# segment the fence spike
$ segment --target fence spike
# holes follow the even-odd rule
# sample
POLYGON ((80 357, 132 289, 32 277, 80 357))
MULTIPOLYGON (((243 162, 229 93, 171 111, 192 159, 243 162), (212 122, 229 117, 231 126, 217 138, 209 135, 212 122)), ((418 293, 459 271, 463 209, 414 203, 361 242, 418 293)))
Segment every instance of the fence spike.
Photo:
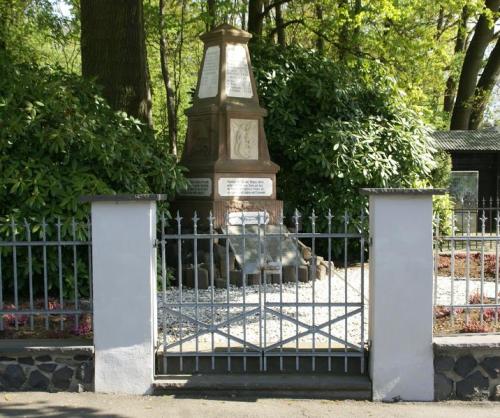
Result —
POLYGON ((315 210, 313 208, 312 213, 310 217, 311 223, 313 230, 314 231, 315 224, 316 218, 317 218, 315 214, 315 210))
POLYGON ((192 219, 193 223, 193 227, 195 235, 197 232, 197 224, 200 218, 197 215, 197 211, 194 211, 194 215, 192 219))
POLYGON ((209 224, 209 228, 211 235, 213 232, 213 227, 215 218, 214 217, 211 210, 210 209, 208 218, 209 224))
POLYGON ((301 215, 297 208, 296 207, 293 217, 294 222, 297 226, 299 223, 299 221, 301 217, 301 215))
POLYGON ((485 214, 485 210, 483 208, 482 213, 482 215, 480 219, 481 221, 481 229, 483 235, 485 233, 486 221, 488 219, 485 214))

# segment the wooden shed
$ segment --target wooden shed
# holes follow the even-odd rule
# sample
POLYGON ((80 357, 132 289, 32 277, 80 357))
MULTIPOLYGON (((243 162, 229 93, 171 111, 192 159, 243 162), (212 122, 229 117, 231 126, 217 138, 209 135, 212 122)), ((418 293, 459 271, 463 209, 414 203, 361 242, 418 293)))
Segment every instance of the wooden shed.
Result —
MULTIPOLYGON (((456 188, 460 177, 464 177, 466 173, 477 173, 477 188, 475 195, 479 206, 482 206, 483 199, 489 205, 490 200, 495 203, 500 196, 500 133, 497 129, 475 130, 436 131, 432 134, 437 148, 444 150, 450 153, 452 160, 452 194, 461 192, 456 188)), ((474 199, 473 194, 466 195, 464 192, 465 200, 474 199)))

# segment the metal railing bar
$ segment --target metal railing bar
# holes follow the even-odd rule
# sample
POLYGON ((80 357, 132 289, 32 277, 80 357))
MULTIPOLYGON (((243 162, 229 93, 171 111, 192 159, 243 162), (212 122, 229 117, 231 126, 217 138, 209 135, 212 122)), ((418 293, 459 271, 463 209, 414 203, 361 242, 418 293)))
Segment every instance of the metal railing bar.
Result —
MULTIPOLYGON (((316 350, 316 337, 315 326, 316 326, 315 319, 316 309, 315 301, 316 267, 316 240, 315 236, 316 222, 316 216, 313 208, 313 210, 310 218, 311 222, 312 236, 311 250, 312 254, 311 265, 312 287, 312 326, 312 353, 314 354, 316 350)), ((313 354, 311 361, 311 368, 313 372, 315 372, 316 364, 315 360, 315 356, 313 354)))
MULTIPOLYGON (((241 271, 241 276, 243 283, 243 288, 242 292, 243 292, 242 298, 243 304, 243 340, 247 341, 247 335, 246 330, 247 326, 246 317, 246 279, 243 267, 241 271)), ((246 242, 246 232, 245 217, 242 213, 241 222, 242 220, 242 266, 246 265, 245 264, 246 242)), ((247 366, 246 357, 244 357, 244 361, 243 368, 244 372, 246 372, 247 366)), ((246 351, 246 344, 244 347, 244 351, 246 351)))
MULTIPOLYGON (((225 302, 216 302, 213 307, 218 307, 223 308, 228 305, 233 308, 254 307, 258 307, 261 305, 257 303, 246 303, 246 304, 234 302, 229 303, 225 302)), ((298 305, 300 307, 312 307, 314 304, 317 307, 328 307, 331 305, 327 302, 299 302, 298 305)), ((297 303, 293 302, 284 302, 281 304, 278 302, 267 302, 265 306, 272 307, 295 307, 297 303)), ((331 307, 362 307, 365 305, 360 302, 349 302, 346 304, 338 302, 333 304, 332 302, 331 307)), ((177 303, 168 303, 163 306, 170 307, 181 307, 179 306, 195 308, 196 302, 185 302, 181 304, 177 303)), ((200 302, 197 306, 202 307, 210 308, 211 304, 208 302, 200 302)))
MULTIPOLYGON (((46 311, 48 311, 48 277, 47 254, 47 247, 43 245, 42 249, 43 265, 43 271, 44 293, 44 306, 46 311)), ((42 236, 43 242, 46 242, 46 229, 47 225, 44 217, 42 224, 42 236)), ((46 316, 45 321, 45 327, 47 331, 49 328, 49 316, 46 316)))
MULTIPOLYGON (((286 238, 295 238, 299 239, 304 238, 330 238, 334 239, 336 238, 340 239, 347 238, 361 238, 361 234, 355 233, 316 233, 314 234, 306 232, 287 232, 281 235, 286 238)), ((222 239, 228 239, 235 236, 229 233, 218 232, 213 234, 205 233, 201 233, 196 236, 198 240, 208 240, 212 237, 222 239)), ((191 233, 179 233, 177 234, 166 234, 164 239, 171 240, 183 239, 190 240, 194 240, 195 235, 191 233)), ((246 234, 247 238, 254 237, 258 238, 260 233, 247 232, 246 234)), ((280 237, 280 233, 274 233, 270 232, 265 235, 271 237, 280 237)), ((158 244, 161 240, 154 241, 158 244)))
MULTIPOLYGON (((215 302, 213 305, 214 307, 225 308, 229 305, 229 307, 235 308, 252 307, 258 307, 261 305, 257 303, 249 303, 243 304, 245 303, 229 302, 231 303, 223 302, 215 302)), ((182 303, 167 303, 163 306, 170 307, 179 307, 181 306, 186 307, 190 307, 194 308, 197 304, 194 302, 184 302, 182 303)), ((212 304, 209 302, 199 302, 197 306, 202 307, 211 308, 212 304)))
MULTIPOLYGON (((63 276, 62 253, 62 248, 60 244, 61 242, 61 224, 60 217, 58 217, 56 227, 57 225, 57 238, 58 244, 57 248, 58 264, 59 291, 59 303, 62 310, 64 307, 63 283, 63 276)), ((60 326, 60 330, 64 330, 64 322, 61 316, 60 326)))
MULTIPOLYGON (((213 236, 210 240, 209 257, 209 265, 210 283, 211 313, 211 326, 214 327, 214 298, 215 300, 214 289, 215 286, 214 281, 214 256, 213 251, 214 241, 213 236)), ((209 219, 209 225, 210 235, 213 235, 213 224, 214 218, 210 210, 209 219)), ((211 351, 214 352, 215 350, 215 335, 212 331, 211 336, 211 351)), ((215 357, 212 356, 211 360, 211 364, 212 370, 215 370, 215 357)))
MULTIPOLYGON (((344 272, 345 276, 344 281, 344 303, 348 303, 348 272, 347 268, 348 264, 348 239, 346 236, 344 239, 344 272)), ((345 312, 344 317, 345 317, 344 322, 344 340, 345 344, 344 347, 344 351, 347 352, 348 343, 347 342, 348 329, 347 318, 347 306, 344 307, 345 312)), ((348 224, 349 220, 347 212, 345 212, 344 217, 344 235, 347 235, 348 224)), ((344 370, 346 374, 348 371, 348 366, 347 357, 345 357, 344 366, 344 370)))
MULTIPOLYGON (((228 304, 226 307, 226 320, 229 321, 230 315, 230 309, 229 305, 230 299, 229 291, 230 287, 230 267, 229 262, 230 256, 229 252, 230 248, 230 244, 229 237, 230 239, 228 224, 228 214, 226 211, 224 219, 225 225, 225 230, 228 231, 226 243, 225 259, 226 261, 226 300, 228 304)), ((227 337, 227 348, 228 352, 231 352, 231 346, 229 337, 227 337)), ((231 370, 231 362, 228 356, 227 363, 227 371, 230 372, 231 370)), ((227 325, 228 331, 228 336, 230 333, 230 324, 228 321, 227 325)))
MULTIPOLYGON (((29 294, 29 298, 30 310, 34 309, 33 296, 33 280, 32 257, 32 246, 27 246, 28 254, 28 280, 29 294)), ((26 231, 26 237, 28 244, 31 240, 31 233, 30 226, 25 218, 24 223, 26 231)), ((30 328, 32 332, 34 328, 34 319, 32 315, 30 315, 30 328)))
POLYGON ((0 315, 7 314, 18 316, 24 315, 27 316, 34 315, 32 316, 45 315, 53 316, 58 315, 79 315, 83 314, 92 313, 92 310, 88 309, 56 309, 52 310, 46 309, 48 310, 42 309, 22 309, 10 310, 2 309, 0 311, 0 315))
MULTIPOLYGON (((14 304, 17 309, 19 307, 18 292, 18 283, 17 260, 17 248, 15 245, 12 250, 13 266, 14 291, 14 304)), ((12 238, 15 243, 16 240, 16 225, 13 219, 11 223, 12 233, 12 238)), ((15 329, 18 330, 19 328, 18 319, 16 315, 15 320, 15 329)))
MULTIPOLYGON (((331 284, 332 279, 331 262, 331 258, 332 244, 331 237, 328 237, 328 316, 330 319, 332 315, 331 312, 332 305, 331 284)), ((327 216, 328 226, 328 233, 331 234, 331 225, 333 216, 332 216, 330 208, 327 216)), ((328 339, 328 353, 331 354, 332 347, 331 343, 331 339, 328 339)), ((328 360, 328 371, 331 372, 332 366, 331 362, 331 358, 329 355, 328 360)), ((328 324, 328 334, 332 335, 331 334, 331 324, 328 324)))
POLYGON ((60 247, 74 246, 78 246, 91 245, 92 243, 91 241, 67 240, 59 242, 57 241, 0 241, 0 247, 35 247, 39 246, 46 247, 55 247, 62 246, 60 247))
MULTIPOLYGON (((177 252, 178 250, 178 278, 179 298, 179 302, 181 305, 179 308, 182 314, 182 294, 183 290, 182 283, 182 278, 183 274, 182 269, 183 268, 182 263, 182 249, 181 228, 181 223, 182 219, 180 216, 179 212, 177 212, 177 223, 178 235, 179 237, 177 241, 178 247, 177 252)), ((180 348, 181 354, 183 349, 183 342, 182 344, 183 336, 183 324, 181 320, 180 325, 180 348)), ((179 359, 179 369, 182 373, 183 369, 183 361, 182 356, 179 359)))
MULTIPOLYGON (((199 325, 198 321, 199 309, 198 305, 199 299, 199 291, 198 262, 198 251, 197 228, 197 223, 199 219, 195 210, 193 219, 194 241, 193 243, 194 247, 194 277, 195 297, 196 307, 195 305, 196 328, 197 334, 199 330, 199 325)), ((198 355, 195 359, 195 372, 199 372, 199 358, 198 355)), ((196 352, 200 351, 199 350, 199 341, 198 334, 195 341, 196 352)))
MULTIPOLYGON (((161 249, 161 275, 162 291, 162 295, 163 307, 166 303, 166 244, 162 238, 161 249)), ((166 317, 165 312, 164 311, 162 316, 163 332, 163 346, 166 346, 166 328, 167 330, 166 317)), ((160 222, 161 220, 161 235, 164 239, 165 229, 165 219, 164 212, 162 212, 160 222)), ((166 357, 164 354, 163 359, 164 369, 166 373, 168 370, 168 362, 166 357)))
MULTIPOLYGON (((3 308, 3 303, 4 305, 3 298, 3 276, 2 259, 3 255, 1 249, 0 250, 0 313, 3 308)), ((3 331, 4 329, 3 318, 1 318, 0 321, 0 331, 3 331)))
MULTIPOLYGON (((364 347, 364 325, 365 327, 364 318, 364 259, 364 249, 365 244, 363 235, 360 239, 360 257, 361 273, 360 282, 361 302, 362 306, 361 317, 361 330, 360 328, 361 336, 361 341, 360 343, 361 347, 364 347)), ((365 372, 364 356, 361 356, 360 369, 361 373, 365 372)), ((360 218, 362 227, 364 224, 364 209, 361 209, 360 218)))
MULTIPOLYGON (((77 310, 79 303, 78 292, 78 279, 77 256, 77 246, 73 244, 73 267, 74 289, 74 305, 77 310)), ((75 220, 76 219, 72 218, 72 235, 73 241, 76 241, 76 225, 75 220)), ((75 315, 75 326, 77 330, 79 327, 79 319, 78 315, 75 315)))

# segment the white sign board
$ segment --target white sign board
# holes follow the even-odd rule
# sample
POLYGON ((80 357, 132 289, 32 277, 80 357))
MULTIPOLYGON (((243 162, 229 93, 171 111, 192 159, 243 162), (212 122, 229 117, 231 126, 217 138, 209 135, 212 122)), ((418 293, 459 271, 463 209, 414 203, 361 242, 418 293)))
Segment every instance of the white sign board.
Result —
POLYGON ((188 187, 186 191, 180 192, 180 195, 185 196, 196 196, 207 197, 211 196, 212 192, 212 180, 209 178, 188 178, 188 187))
POLYGON ((244 211, 242 212, 233 212, 229 213, 228 217, 228 221, 229 225, 243 225, 243 220, 246 225, 263 225, 269 223, 269 214, 265 211, 244 211))
POLYGON ((226 44, 226 78, 225 87, 227 96, 245 98, 251 98, 253 94, 249 71, 246 49, 242 44, 226 44))
POLYGON ((273 192, 273 188, 272 179, 268 178, 220 178, 218 181, 218 187, 220 196, 225 197, 254 196, 271 196, 273 192))
POLYGON ((232 119, 230 121, 230 136, 231 152, 230 150, 231 159, 256 160, 258 159, 258 120, 246 119, 232 119))
POLYGON ((200 83, 198 95, 199 98, 206 98, 215 97, 218 92, 219 69, 220 53, 220 46, 211 46, 206 50, 202 73, 200 83))

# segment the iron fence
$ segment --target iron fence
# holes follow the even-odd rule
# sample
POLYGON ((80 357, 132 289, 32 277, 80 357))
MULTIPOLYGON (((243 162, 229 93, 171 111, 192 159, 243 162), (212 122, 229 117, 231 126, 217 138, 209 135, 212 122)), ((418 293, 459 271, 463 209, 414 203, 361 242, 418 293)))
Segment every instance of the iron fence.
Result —
POLYGON ((458 207, 454 209, 449 219, 443 220, 435 217, 434 250, 434 321, 435 333, 442 334, 485 332, 500 332, 499 321, 500 310, 499 297, 499 255, 500 227, 500 208, 490 205, 485 207, 468 206, 468 208, 458 207), (449 229, 449 233, 444 235, 440 234, 441 229, 449 229), (447 228, 442 227, 445 220, 449 224, 447 228), (474 227, 478 221, 478 228, 474 227))
POLYGON ((455 211, 455 234, 460 235, 464 234, 468 231, 470 233, 481 233, 484 226, 485 234, 495 234, 496 228, 495 220, 496 214, 500 208, 500 199, 494 199, 490 197, 489 199, 485 198, 474 200, 467 200, 463 199, 455 202, 454 213, 455 211), (483 224, 481 220, 482 216, 486 219, 483 226, 483 224))
POLYGON ((178 214, 175 219, 167 220, 164 213, 160 215, 157 244, 159 251, 158 315, 157 373, 162 374, 218 371, 263 372, 326 371, 365 373, 366 322, 365 313, 365 236, 363 214, 354 224, 346 214, 337 224, 330 213, 323 217, 325 232, 317 231, 319 217, 313 213, 309 218, 310 231, 300 231, 301 215, 296 211, 291 228, 286 227, 281 216, 277 225, 269 225, 265 213, 226 214, 224 226, 214 230, 214 219, 211 215, 203 222, 195 213, 192 219, 184 221, 178 214), (354 268, 348 251, 354 247, 357 254, 357 263, 354 268), (334 231, 334 226, 340 226, 340 231, 334 231))
POLYGON ((25 220, 18 222, 12 218, 3 218, 4 222, 0 226, 0 338, 33 337, 40 338, 63 337, 74 335, 85 337, 91 336, 92 328, 91 233, 90 221, 78 221, 73 219, 49 221, 25 220))

